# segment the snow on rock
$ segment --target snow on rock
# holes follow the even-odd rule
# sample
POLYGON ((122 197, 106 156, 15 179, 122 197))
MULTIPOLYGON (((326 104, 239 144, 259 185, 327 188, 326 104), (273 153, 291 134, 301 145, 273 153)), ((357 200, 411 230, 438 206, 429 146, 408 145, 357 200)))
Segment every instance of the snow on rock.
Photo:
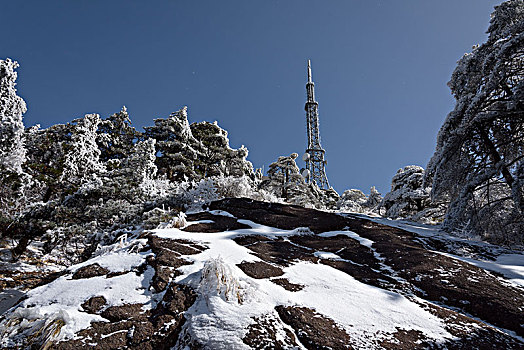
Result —
POLYGON ((145 262, 145 254, 130 254, 125 250, 121 250, 112 253, 98 256, 87 261, 73 266, 68 271, 74 272, 82 267, 96 263, 102 267, 107 269, 111 272, 119 272, 130 271, 133 267, 138 266, 145 262))
MULTIPOLYGON (((461 331, 482 327, 469 318, 465 321, 456 318, 459 314, 444 308, 434 311, 438 306, 425 300, 423 296, 400 287, 409 285, 407 277, 397 277, 394 264, 386 260, 388 252, 380 249, 381 239, 392 236, 368 236, 363 227, 374 230, 368 221, 360 227, 348 220, 346 228, 314 234, 307 226, 290 229, 280 229, 246 220, 237 220, 226 212, 214 211, 188 215, 185 228, 170 227, 158 228, 146 234, 146 239, 127 240, 125 236, 100 254, 85 262, 68 268, 68 273, 45 285, 29 291, 26 300, 8 314, 0 326, 0 347, 23 346, 33 334, 44 334, 52 340, 82 341, 75 337, 81 329, 97 333, 93 322, 109 320, 106 308, 131 304, 141 312, 149 310, 151 326, 159 314, 165 316, 168 323, 158 325, 159 330, 175 325, 169 342, 174 349, 201 347, 217 349, 248 349, 261 340, 256 334, 267 334, 266 344, 288 348, 302 348, 323 344, 320 338, 335 339, 357 349, 380 348, 385 341, 403 344, 402 334, 416 334, 418 338, 405 340, 411 345, 426 342, 430 344, 452 344, 463 340, 461 331), (74 279, 71 275, 80 269, 95 265, 106 270, 105 274, 74 279), (85 301, 103 297, 103 305, 96 314, 88 311, 85 301), (362 271, 390 280, 375 284, 361 275, 362 271), (219 232, 191 232, 191 227, 233 229, 219 232), (246 266, 252 269, 279 270, 275 273, 262 274, 250 273, 246 266), (165 283, 159 288, 155 287, 155 280, 165 283), (228 223, 220 227, 219 222, 226 218, 228 223), (316 323, 311 318, 322 320, 316 323)), ((490 264, 510 278, 520 280, 524 271, 518 265, 519 255, 504 254, 490 264)), ((437 276, 451 280, 453 271, 443 265, 437 265, 439 269, 437 276)), ((119 330, 134 339, 140 322, 119 330)), ((109 333, 99 333, 99 340, 114 336, 109 333)), ((444 260, 449 258, 430 252, 444 260)), ((492 337, 485 341, 493 345, 492 337)))
MULTIPOLYGON (((426 337, 436 339, 453 338, 445 329, 443 322, 416 303, 399 294, 361 283, 349 275, 326 265, 306 262, 299 262, 284 269, 285 273, 283 277, 288 278, 290 282, 307 286, 301 292, 291 292, 272 282, 268 279, 254 279, 248 276, 236 265, 243 261, 261 261, 250 250, 233 242, 234 237, 249 235, 260 235, 272 238, 279 237, 283 239, 287 236, 297 234, 296 230, 283 230, 253 223, 246 220, 240 220, 253 228, 219 233, 203 233, 185 232, 178 229, 154 230, 157 237, 190 240, 206 245, 210 248, 198 254, 185 257, 195 263, 178 268, 184 274, 176 278, 177 283, 190 284, 200 293, 197 302, 187 311, 185 331, 193 341, 215 348, 224 348, 238 349, 247 348, 242 339, 254 318, 273 313, 277 305, 309 307, 332 319, 349 332, 356 345, 371 344, 370 338, 383 338, 399 329, 411 329, 420 330, 426 337)), ((343 234, 357 239, 357 234, 345 231, 323 233, 327 237, 343 234)), ((325 252, 318 252, 317 256, 329 259, 339 258, 336 254, 325 252)), ((361 237, 361 243, 369 247, 372 242, 361 237)))
MULTIPOLYGON (((147 289, 153 276, 153 269, 149 267, 143 274, 138 275, 134 272, 130 272, 109 278, 105 276, 101 276, 84 279, 72 279, 70 274, 65 275, 46 285, 33 289, 27 293, 27 297, 0 326, 11 337, 2 336, 0 346, 7 347, 16 345, 29 335, 44 329, 52 322, 58 322, 64 325, 57 332, 56 340, 72 338, 78 332, 83 329, 88 328, 93 321, 107 321, 101 316, 84 312, 80 305, 92 297, 97 296, 103 296, 106 300, 108 306, 115 306, 130 303, 142 303, 151 308, 151 294, 147 289), (19 324, 14 320, 20 320, 19 324)), ((85 263, 72 266, 70 270, 74 271, 84 266, 95 262, 111 271, 120 272, 136 267, 144 262, 148 253, 133 253, 119 251, 97 257, 85 263)))
POLYGON ((501 274, 511 283, 524 288, 524 254, 503 254, 497 257, 496 261, 475 259, 471 258, 458 256, 453 254, 441 253, 449 257, 455 258, 466 262, 478 267, 501 274))
POLYGON ((318 251, 314 253, 314 257, 315 256, 321 259, 341 260, 343 260, 338 255, 331 252, 318 251))
POLYGON ((383 336, 387 333, 395 333, 398 329, 413 329, 422 331, 427 336, 434 339, 448 338, 452 336, 445 330, 443 322, 417 304, 401 295, 362 283, 345 273, 325 265, 300 262, 286 269, 286 277, 293 283, 301 284, 307 286, 301 291, 295 293, 294 301, 302 305, 314 308, 318 312, 331 318, 344 327, 362 347, 367 343, 366 338, 383 336))
POLYGON ((404 220, 395 220, 369 217, 369 219, 375 222, 402 229, 416 234, 424 238, 437 239, 447 245, 448 252, 436 252, 468 263, 483 269, 499 273, 505 277, 505 280, 517 286, 524 287, 524 253, 522 252, 509 250, 483 241, 459 237, 454 236, 441 231, 440 226, 430 225, 404 220))
POLYGON ((324 232, 320 234, 319 235, 323 237, 333 237, 341 234, 357 240, 358 241, 363 245, 369 248, 371 248, 373 241, 370 240, 362 237, 356 233, 351 231, 345 231, 347 230, 343 231, 334 231, 324 232))
POLYGON ((189 334, 193 342, 204 344, 210 348, 223 349, 250 349, 242 340, 246 332, 245 327, 253 322, 252 317, 270 312, 272 303, 264 302, 268 295, 264 295, 258 284, 251 279, 241 275, 240 270, 236 266, 226 263, 221 257, 205 261, 202 271, 193 276, 189 276, 188 281, 192 284, 198 283, 196 288, 199 294, 198 299, 185 315, 188 320, 185 330, 189 334))

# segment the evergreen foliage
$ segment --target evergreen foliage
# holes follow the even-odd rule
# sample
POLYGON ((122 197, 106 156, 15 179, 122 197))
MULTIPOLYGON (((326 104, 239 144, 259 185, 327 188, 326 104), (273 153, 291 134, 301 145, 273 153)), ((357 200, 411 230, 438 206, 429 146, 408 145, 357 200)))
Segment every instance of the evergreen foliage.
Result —
POLYGON ((99 123, 97 142, 100 150, 100 159, 103 161, 107 161, 113 159, 122 159, 128 156, 136 140, 140 134, 135 128, 131 126, 131 120, 125 106, 123 106, 120 112, 114 114, 99 123))
POLYGON ((154 126, 149 127, 145 127, 145 137, 155 139, 157 154, 156 163, 160 174, 165 176, 171 181, 184 181, 200 179, 202 176, 196 173, 195 163, 202 154, 199 151, 201 144, 196 140, 192 134, 187 117, 187 106, 182 109, 173 113, 166 119, 154 119, 154 126))
POLYGON ((295 160, 299 155, 293 152, 290 156, 280 156, 275 163, 270 164, 267 178, 263 179, 260 184, 260 188, 289 203, 314 208, 325 208, 334 209, 339 198, 338 194, 332 188, 327 190, 322 190, 314 183, 308 184, 302 176, 295 160))
POLYGON ((25 102, 21 97, 16 94, 16 84, 17 74, 15 69, 19 66, 17 62, 8 58, 5 60, 0 60, 0 163, 1 171, 20 174, 22 171, 22 165, 25 161, 26 152, 24 146, 24 125, 22 119, 23 114, 27 111, 25 102))
POLYGON ((337 202, 337 207, 340 211, 344 212, 365 213, 373 213, 378 212, 382 204, 383 199, 381 195, 373 185, 370 190, 370 195, 366 196, 361 190, 355 189, 351 189, 347 190, 342 194, 337 202))
POLYGON ((17 62, 8 58, 5 60, 0 60, 0 216, 11 217, 22 209, 20 206, 23 195, 25 183, 29 181, 26 174, 22 171, 22 165, 25 161, 26 157, 26 150, 24 144, 24 126, 22 118, 27 109, 24 100, 16 94, 16 84, 17 74, 15 70, 18 66, 17 62))
POLYGON ((488 31, 489 36, 487 41, 462 57, 448 84, 457 102, 455 108, 448 116, 438 135, 436 151, 427 167, 426 181, 432 188, 431 194, 434 201, 449 204, 443 228, 449 231, 468 230, 503 243, 523 242, 524 236, 524 0, 505 1, 495 8, 488 31))
POLYGON ((392 179, 391 191, 386 194, 381 205, 386 211, 384 216, 396 219, 401 218, 430 223, 439 222, 443 214, 441 207, 433 204, 430 197, 431 187, 425 187, 423 182, 425 171, 423 167, 412 165, 398 170, 392 179))
POLYGON ((193 123, 189 126, 194 137, 200 142, 200 156, 197 161, 196 165, 197 173, 204 177, 219 176, 232 176, 236 177, 247 176, 253 179, 254 177, 252 164, 246 160, 249 151, 243 145, 238 149, 232 149, 229 144, 228 134, 227 131, 219 127, 217 122, 211 123, 205 122, 193 123))
POLYGON ((100 158, 101 152, 96 142, 97 136, 97 131, 101 120, 98 114, 86 114, 84 118, 77 119, 73 121, 73 125, 71 140, 68 151, 65 156, 64 169, 59 181, 70 183, 75 188, 88 182, 96 182, 99 175, 105 172, 105 166, 101 163, 100 158))

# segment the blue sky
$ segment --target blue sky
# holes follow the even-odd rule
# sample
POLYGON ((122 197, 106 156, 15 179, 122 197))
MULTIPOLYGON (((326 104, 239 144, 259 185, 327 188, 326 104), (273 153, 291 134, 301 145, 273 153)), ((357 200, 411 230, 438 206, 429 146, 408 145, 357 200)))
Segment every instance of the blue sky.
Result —
POLYGON ((311 59, 319 109, 322 144, 326 150, 329 183, 340 193, 345 189, 358 188, 367 193, 373 184, 383 193, 389 191, 391 178, 399 167, 412 164, 425 166, 434 151, 437 132, 454 103, 446 84, 458 59, 474 45, 485 40, 491 11, 499 1, 479 0, 368 0, 312 1, 308 0, 162 1, 96 1, 11 1, 2 3, 0 19, 4 31, 0 43, 0 58, 9 57, 20 61, 18 91, 28 103, 25 125, 40 124, 45 127, 94 112, 106 117, 126 105, 136 128, 151 125, 155 117, 165 117, 187 104, 190 121, 216 121, 228 131, 232 146, 246 145, 250 151, 249 158, 256 167, 266 167, 280 155, 302 154, 307 146, 304 108, 307 58, 311 59))

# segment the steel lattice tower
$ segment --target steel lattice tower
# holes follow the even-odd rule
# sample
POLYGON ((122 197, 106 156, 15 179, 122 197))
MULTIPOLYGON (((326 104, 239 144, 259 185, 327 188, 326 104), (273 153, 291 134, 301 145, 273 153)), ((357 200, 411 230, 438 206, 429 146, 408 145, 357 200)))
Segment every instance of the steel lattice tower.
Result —
POLYGON ((326 161, 324 160, 325 150, 321 147, 319 129, 318 106, 318 102, 315 101, 314 88, 314 84, 312 80, 311 67, 310 60, 308 60, 308 81, 306 85, 307 97, 307 101, 305 105, 307 127, 308 145, 304 159, 306 162, 306 168, 309 172, 307 179, 308 183, 315 182, 322 189, 329 189, 329 185, 325 170, 326 161))

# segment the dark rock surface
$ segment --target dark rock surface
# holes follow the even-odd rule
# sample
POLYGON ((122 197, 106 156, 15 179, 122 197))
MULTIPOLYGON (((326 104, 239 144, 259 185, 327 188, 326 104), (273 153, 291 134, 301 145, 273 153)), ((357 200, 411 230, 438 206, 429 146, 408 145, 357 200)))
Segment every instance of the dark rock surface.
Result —
MULTIPOLYGON (((76 339, 53 344, 53 349, 136 349, 167 350, 174 346, 185 321, 184 314, 196 300, 196 294, 190 287, 173 283, 170 276, 172 271, 188 262, 180 257, 185 254, 195 254, 206 248, 188 241, 178 240, 174 242, 168 242, 153 236, 149 234, 148 239, 149 246, 156 255, 148 259, 148 265, 155 269, 155 274, 151 287, 165 291, 161 300, 154 309, 144 311, 144 304, 126 304, 103 309, 107 300, 101 296, 91 298, 82 304, 84 311, 92 313, 98 313, 110 322, 93 322, 90 327, 79 332, 76 339)), ((100 269, 92 266, 86 271, 100 271, 100 269)), ((143 273, 145 266, 136 272, 143 273)), ((86 272, 87 277, 92 275, 86 272)))
MULTIPOLYGON (((288 266, 297 261, 301 260, 305 260, 313 262, 317 262, 319 259, 313 255, 313 251, 306 248, 295 245, 290 242, 283 239, 284 238, 270 239, 266 239, 256 242, 252 242, 251 239, 247 240, 249 243, 245 245, 247 247, 252 251, 254 255, 269 263, 284 266, 288 266)), ((242 246, 246 240, 242 237, 238 237, 233 240, 242 246)))
POLYGON ((106 301, 105 297, 101 296, 94 296, 96 297, 92 297, 82 304, 81 305, 84 311, 90 313, 97 313, 103 308, 106 303, 106 301))
POLYGON ((105 268, 100 266, 100 265, 96 263, 94 264, 88 265, 80 268, 73 274, 72 279, 83 279, 101 276, 107 275, 109 272, 109 270, 105 268))
POLYGON ((262 223, 268 226, 291 230, 300 227, 307 227, 312 231, 317 233, 340 230, 347 226, 346 219, 337 215, 293 205, 288 205, 273 203, 261 202, 243 198, 230 198, 210 203, 210 210, 225 210, 239 219, 246 219, 258 223, 262 223))
POLYGON ((191 255, 199 253, 208 248, 190 241, 175 239, 166 239, 157 237, 154 235, 150 234, 144 237, 148 239, 148 245, 156 256, 147 258, 148 264, 154 268, 155 272, 152 283, 152 287, 158 292, 164 291, 171 279, 179 275, 179 271, 175 270, 184 265, 191 264, 187 260, 181 257, 183 255, 191 255))
POLYGON ((126 304, 118 306, 113 306, 109 307, 102 312, 101 316, 112 322, 116 322, 126 320, 130 320, 134 318, 141 318, 143 312, 142 310, 143 304, 126 304))
POLYGON ((285 278, 274 278, 270 280, 272 282, 283 287, 284 288, 289 291, 295 292, 304 289, 304 285, 289 282, 289 280, 285 278))
POLYGON ((300 341, 307 349, 326 349, 341 350, 352 349, 350 336, 332 320, 308 308, 302 307, 291 307, 277 306, 276 310, 283 322, 292 327, 300 341))
POLYGON ((66 271, 61 271, 51 272, 43 270, 44 271, 30 271, 11 269, 5 269, 0 266, 0 292, 10 289, 27 290, 43 285, 48 284, 66 273, 66 271))
POLYGON ((245 262, 245 261, 237 265, 244 273, 250 277, 260 279, 280 276, 284 274, 283 270, 279 267, 263 262, 245 262))
POLYGON ((189 225, 182 230, 189 232, 209 232, 207 233, 228 231, 242 229, 248 229, 251 227, 245 224, 240 223, 234 218, 228 216, 216 215, 212 214, 208 212, 200 212, 202 213, 193 214, 188 217, 192 221, 213 221, 209 223, 200 223, 189 225))
POLYGON ((496 326, 511 330, 520 336, 524 336, 524 295, 522 291, 503 282, 494 274, 465 262, 425 249, 413 233, 368 221, 360 218, 350 218, 348 222, 350 229, 363 237, 374 241, 373 248, 385 259, 385 263, 397 272, 399 276, 405 279, 414 286, 413 292, 423 298, 463 310, 467 313, 486 321, 496 326))

